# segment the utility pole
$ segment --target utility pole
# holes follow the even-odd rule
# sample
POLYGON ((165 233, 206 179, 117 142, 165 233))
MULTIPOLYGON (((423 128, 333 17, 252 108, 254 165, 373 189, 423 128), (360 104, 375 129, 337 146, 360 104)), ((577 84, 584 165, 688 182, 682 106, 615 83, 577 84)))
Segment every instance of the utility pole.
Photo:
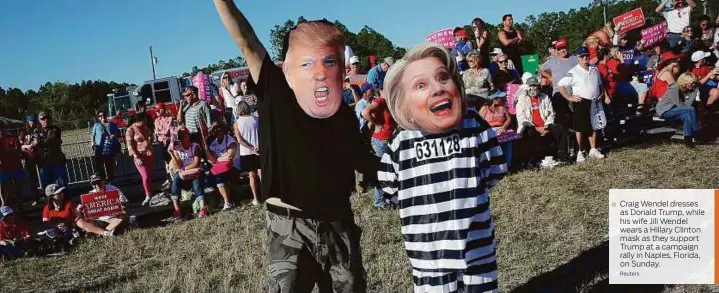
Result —
POLYGON ((151 64, 152 66, 153 80, 157 78, 156 77, 155 65, 157 61, 156 57, 154 57, 152 49, 152 45, 150 45, 149 50, 150 50, 151 64))
POLYGON ((603 25, 606 25, 607 23, 606 6, 604 2, 604 0, 601 1, 601 2, 603 9, 603 21, 604 19, 603 25))

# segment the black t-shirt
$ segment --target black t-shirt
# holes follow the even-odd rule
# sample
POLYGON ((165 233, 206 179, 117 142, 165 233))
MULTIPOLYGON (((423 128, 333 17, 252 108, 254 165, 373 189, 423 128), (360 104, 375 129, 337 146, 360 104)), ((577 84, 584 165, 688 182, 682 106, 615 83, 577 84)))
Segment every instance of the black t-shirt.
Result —
POLYGON ((264 200, 271 197, 280 198, 284 203, 297 207, 317 219, 332 220, 352 218, 349 197, 354 189, 354 169, 364 173, 376 171, 380 162, 362 142, 362 137, 357 127, 358 121, 353 111, 346 104, 341 104, 339 110, 333 116, 323 119, 312 118, 301 108, 281 69, 266 56, 263 62, 257 82, 257 92, 258 104, 262 109, 259 119, 259 133, 262 176, 262 190, 261 195, 264 200))
POLYGON ((66 163, 65 162, 66 158, 61 148, 62 144, 62 140, 61 129, 54 125, 45 128, 41 127, 36 128, 35 133, 37 140, 37 153, 39 157, 39 164, 42 166, 54 166, 66 163))

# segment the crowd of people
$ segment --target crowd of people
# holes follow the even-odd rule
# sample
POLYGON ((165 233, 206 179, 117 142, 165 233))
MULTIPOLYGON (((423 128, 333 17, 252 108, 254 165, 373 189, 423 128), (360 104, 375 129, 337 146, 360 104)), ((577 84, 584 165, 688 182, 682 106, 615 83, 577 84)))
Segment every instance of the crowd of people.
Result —
MULTIPOLYGON (((246 59, 251 76, 239 85, 223 74, 218 95, 202 101, 196 87, 187 88, 177 116, 172 118, 160 103, 157 117, 150 117, 141 104, 124 135, 100 110, 91 135, 97 168, 103 172, 91 181, 96 189, 111 188, 113 160, 124 142, 141 176, 146 197, 142 204, 148 204, 152 195, 153 143, 162 145, 175 217, 181 218, 180 189, 190 189, 199 205, 197 217, 208 216, 204 186, 215 186, 223 200, 222 210, 233 209, 229 186, 241 169, 249 173, 254 205, 265 202, 270 261, 270 290, 279 292, 309 282, 328 283, 339 292, 362 292, 365 285, 359 248, 359 228, 355 225, 348 192, 375 186, 374 205, 378 208, 399 207, 404 241, 412 268, 415 292, 464 287, 466 292, 497 291, 497 279, 494 229, 489 206, 489 191, 510 168, 525 166, 547 168, 605 158, 599 142, 619 125, 608 123, 616 118, 653 117, 683 124, 685 144, 689 147, 711 138, 718 89, 719 34, 706 15, 699 18, 696 37, 691 18, 695 3, 691 0, 665 0, 655 9, 668 21, 668 39, 651 45, 611 23, 590 34, 579 48, 570 48, 567 39, 559 38, 548 48, 550 53, 537 72, 525 72, 521 56, 524 34, 514 26, 512 14, 502 16, 502 27, 497 36, 492 36, 485 22, 477 17, 470 22, 475 37, 472 41, 462 27, 455 29, 452 49, 429 42, 412 47, 400 61, 388 56, 366 70, 367 81, 359 86, 352 83, 352 77, 364 73, 356 55, 343 61, 344 37, 336 26, 326 21, 302 21, 288 33, 282 47, 283 69, 273 63, 241 11, 229 0, 214 0, 220 18, 246 59), (489 39, 495 37, 502 45, 489 51, 489 39), (294 239, 301 245, 288 245, 286 239, 294 239), (326 233, 338 236, 327 240, 326 233)), ((48 198, 42 221, 71 226, 95 235, 111 236, 128 221, 124 217, 108 219, 105 226, 81 217, 81 209, 63 197, 64 177, 60 130, 52 125, 48 113, 39 113, 40 126, 35 126, 34 116, 28 116, 28 135, 17 142, 3 135, 3 181, 23 179, 23 166, 37 166, 48 198)), ((0 237, 6 224, 21 227, 12 240, 22 244, 28 237, 23 222, 13 215, 12 207, 4 203, 0 237)))
MULTIPOLYGON (((99 190, 117 190, 110 183, 114 180, 118 156, 126 147, 126 155, 131 157, 138 172, 145 197, 141 205, 149 205, 154 193, 152 183, 156 156, 163 156, 167 177, 162 188, 170 191, 174 219, 185 219, 180 204, 181 190, 189 190, 199 207, 194 214, 200 218, 209 215, 205 200, 206 187, 214 187, 222 200, 221 211, 234 209, 231 185, 238 183, 242 172, 248 172, 253 206, 259 206, 260 171, 257 98, 251 93, 246 80, 236 85, 229 81, 229 76, 225 75, 222 82, 222 93, 206 101, 200 100, 197 87, 186 88, 177 116, 172 116, 163 103, 158 103, 153 111, 148 111, 145 103, 140 102, 135 106, 136 112, 122 129, 104 110, 96 110, 96 120, 90 132, 90 144, 95 173, 89 180, 94 188, 90 193, 99 190)), ((84 219, 82 205, 76 205, 64 193, 68 185, 66 165, 67 159, 62 149, 62 130, 55 125, 49 112, 43 111, 36 115, 28 115, 24 131, 16 138, 4 129, 0 131, 1 155, 0 162, 1 202, 3 217, 9 216, 0 226, 0 244, 4 255, 15 257, 21 250, 25 254, 47 253, 67 249, 80 232, 101 236, 113 236, 127 226, 128 218, 126 214, 113 218, 84 219), (14 212, 26 209, 25 200, 33 207, 44 203, 43 218, 44 227, 39 238, 28 231, 23 217, 14 212), (27 178, 30 186, 26 191, 22 188, 27 178), (44 245, 45 239, 52 239, 53 245, 44 245), (41 197, 40 189, 46 191, 41 197)), ((128 199, 122 195, 121 202, 126 205, 128 199)))

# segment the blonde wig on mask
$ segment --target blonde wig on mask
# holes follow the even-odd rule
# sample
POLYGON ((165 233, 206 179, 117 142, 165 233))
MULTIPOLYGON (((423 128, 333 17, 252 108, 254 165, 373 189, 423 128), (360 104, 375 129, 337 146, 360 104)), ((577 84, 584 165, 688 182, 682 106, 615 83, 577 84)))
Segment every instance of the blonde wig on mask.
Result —
POLYGON ((436 58, 445 65, 449 73, 458 90, 463 109, 461 113, 464 113, 464 107, 465 96, 464 85, 460 74, 458 70, 456 61, 449 51, 440 44, 427 42, 415 46, 406 53, 403 58, 399 60, 390 68, 385 77, 383 95, 386 99, 387 104, 390 112, 397 123, 401 128, 409 130, 417 130, 417 127, 409 115, 409 105, 405 100, 407 97, 401 82, 405 71, 409 64, 415 61, 427 58, 436 58))
MULTIPOLYGON (((321 20, 319 21, 307 21, 299 23, 296 28, 288 32, 287 48, 288 52, 285 56, 284 62, 289 63, 292 47, 300 46, 321 48, 322 47, 331 47, 335 49, 338 66, 344 66, 344 57, 345 41, 344 36, 337 26, 330 22, 321 20)), ((283 66, 283 69, 287 69, 289 66, 283 66)))

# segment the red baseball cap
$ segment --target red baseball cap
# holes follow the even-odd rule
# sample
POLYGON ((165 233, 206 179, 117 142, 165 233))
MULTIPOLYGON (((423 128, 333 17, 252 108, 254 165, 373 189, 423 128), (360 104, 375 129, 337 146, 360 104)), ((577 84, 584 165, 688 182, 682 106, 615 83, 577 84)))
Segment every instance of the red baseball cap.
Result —
POLYGON ((554 45, 554 48, 558 50, 561 49, 566 49, 567 47, 567 43, 566 39, 561 38, 559 39, 558 39, 554 45))
POLYGON ((661 57, 661 62, 658 67, 657 69, 660 70, 672 62, 677 61, 682 58, 681 57, 681 56, 674 53, 675 52, 669 51, 665 51, 667 52, 662 53, 660 57, 661 57))
POLYGON ((458 31, 457 29, 456 36, 459 37, 467 37, 467 34, 465 30, 463 29, 459 29, 458 31))

